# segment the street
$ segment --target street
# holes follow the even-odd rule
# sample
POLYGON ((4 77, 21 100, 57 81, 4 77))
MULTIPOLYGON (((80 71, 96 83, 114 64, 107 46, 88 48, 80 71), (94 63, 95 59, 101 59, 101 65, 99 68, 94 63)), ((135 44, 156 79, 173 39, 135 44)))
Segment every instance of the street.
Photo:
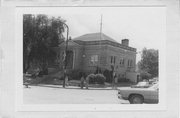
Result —
POLYGON ((86 89, 80 89, 79 87, 75 87, 71 86, 71 87, 64 88, 57 86, 31 86, 28 88, 23 88, 23 96, 24 104, 128 104, 130 103, 126 100, 118 99, 117 94, 117 90, 108 89, 90 88, 88 90, 86 89))

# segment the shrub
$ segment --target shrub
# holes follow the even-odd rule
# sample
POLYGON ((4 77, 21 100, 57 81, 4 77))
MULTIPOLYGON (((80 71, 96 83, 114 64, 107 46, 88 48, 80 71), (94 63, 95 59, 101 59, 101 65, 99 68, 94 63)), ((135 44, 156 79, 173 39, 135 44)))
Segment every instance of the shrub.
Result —
POLYGON ((80 73, 80 70, 73 70, 68 73, 69 79, 78 80, 80 79, 80 75, 79 77, 80 73))
POLYGON ((106 79, 104 75, 102 74, 96 74, 96 82, 99 84, 104 84, 106 79))
POLYGON ((106 69, 103 73, 104 77, 105 75, 106 81, 107 82, 112 82, 112 78, 111 80, 112 76, 111 71, 110 71, 106 69))
POLYGON ((95 82, 95 74, 89 74, 87 77, 89 81, 89 84, 94 84, 95 82))
POLYGON ((120 82, 129 82, 131 80, 124 78, 119 78, 118 80, 118 84, 120 82))
POLYGON ((97 75, 93 74, 90 74, 89 76, 88 74, 89 84, 104 84, 104 83, 106 79, 104 75, 102 74, 95 74, 97 75))
POLYGON ((142 72, 141 71, 140 76, 142 79, 143 80, 144 79, 149 80, 151 78, 151 74, 150 74, 147 72, 142 72))

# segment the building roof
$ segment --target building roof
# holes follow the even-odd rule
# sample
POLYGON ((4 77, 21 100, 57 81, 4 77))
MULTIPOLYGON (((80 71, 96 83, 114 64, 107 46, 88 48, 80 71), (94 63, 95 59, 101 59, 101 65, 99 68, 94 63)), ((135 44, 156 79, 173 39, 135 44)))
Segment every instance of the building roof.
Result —
POLYGON ((101 40, 107 40, 118 43, 118 42, 108 36, 103 33, 99 33, 101 32, 97 33, 93 33, 87 34, 74 38, 73 40, 87 41, 99 41, 101 37, 101 40))
POLYGON ((116 47, 125 49, 136 52, 136 48, 133 48, 129 46, 124 45, 120 43, 119 43, 113 39, 106 35, 102 33, 89 33, 91 34, 86 34, 73 39, 71 40, 74 42, 80 45, 109 45, 114 46, 116 47), (100 37, 102 36, 102 38, 100 41, 100 37))

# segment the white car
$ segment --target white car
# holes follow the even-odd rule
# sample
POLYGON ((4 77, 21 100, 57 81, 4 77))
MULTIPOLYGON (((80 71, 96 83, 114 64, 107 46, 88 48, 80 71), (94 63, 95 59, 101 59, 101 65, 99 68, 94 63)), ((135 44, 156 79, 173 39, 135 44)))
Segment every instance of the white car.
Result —
POLYGON ((134 87, 136 88, 132 87, 123 87, 118 90, 118 98, 122 98, 126 100, 129 100, 130 104, 135 104, 150 103, 158 103, 159 99, 158 101, 158 97, 159 91, 158 84, 155 84, 146 88, 136 87, 138 88, 134 87))

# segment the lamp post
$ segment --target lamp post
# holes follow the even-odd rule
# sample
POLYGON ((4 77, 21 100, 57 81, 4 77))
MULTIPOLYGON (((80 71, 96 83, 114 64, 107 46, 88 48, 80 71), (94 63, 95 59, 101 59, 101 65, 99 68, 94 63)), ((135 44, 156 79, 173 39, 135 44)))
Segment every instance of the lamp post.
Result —
POLYGON ((67 75, 67 71, 66 73, 67 69, 66 71, 67 63, 67 53, 68 45, 69 33, 69 29, 68 25, 62 22, 66 27, 67 29, 67 35, 65 49, 65 58, 64 62, 65 60, 64 67, 64 77, 63 84, 63 88, 65 88, 65 79, 67 75))

